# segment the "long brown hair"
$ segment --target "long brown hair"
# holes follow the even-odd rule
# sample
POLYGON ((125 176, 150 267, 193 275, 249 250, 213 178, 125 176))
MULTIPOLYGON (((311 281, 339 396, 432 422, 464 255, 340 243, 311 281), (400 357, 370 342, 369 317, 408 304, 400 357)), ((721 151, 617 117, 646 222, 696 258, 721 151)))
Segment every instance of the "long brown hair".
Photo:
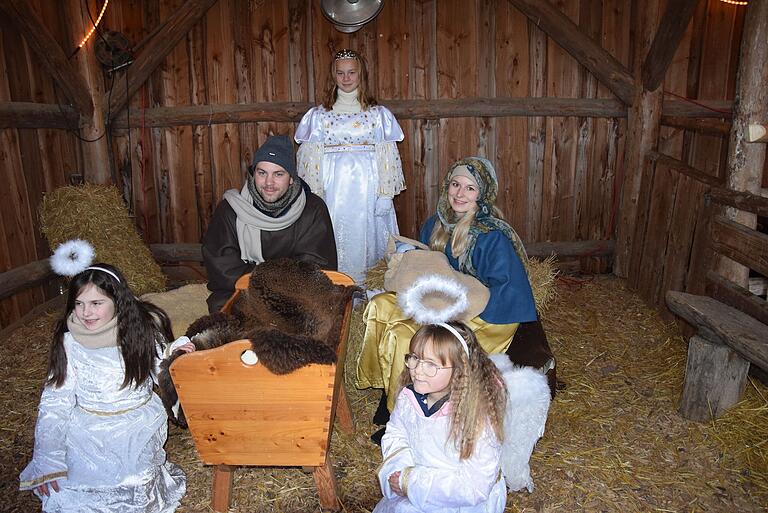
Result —
POLYGON ((336 64, 339 59, 339 55, 344 52, 346 58, 351 58, 357 61, 359 69, 358 70, 359 79, 358 92, 358 100, 363 111, 367 111, 371 106, 378 104, 376 100, 369 92, 367 65, 363 56, 357 52, 350 50, 341 50, 334 55, 334 59, 331 62, 322 104, 324 108, 328 111, 332 109, 338 97, 336 79, 336 64))
POLYGON ((138 386, 148 379, 154 367, 154 361, 157 356, 156 343, 163 347, 172 339, 171 323, 166 313, 161 309, 150 303, 137 299, 126 283, 126 279, 118 269, 108 264, 100 263, 93 265, 107 270, 118 276, 119 281, 106 272, 96 269, 87 269, 73 277, 69 285, 67 302, 62 316, 56 325, 50 350, 48 376, 46 384, 59 387, 64 384, 67 374, 67 357, 63 342, 65 334, 68 330, 67 321, 75 307, 76 299, 86 287, 94 286, 114 302, 115 314, 118 318, 117 325, 117 342, 125 365, 125 376, 121 387, 138 386))
MULTIPOLYGON (((442 365, 454 367, 450 385, 449 399, 453 405, 449 438, 453 440, 460 455, 460 459, 469 458, 473 453, 476 441, 482 434, 486 426, 490 426, 499 441, 503 441, 503 423, 507 393, 500 373, 478 342, 471 329, 459 322, 448 323, 463 336, 469 350, 468 355, 453 333, 441 325, 426 325, 419 329, 411 339, 409 351, 419 357, 423 356, 425 347, 430 346, 442 365)), ((399 380, 397 393, 412 382, 409 370, 405 367, 399 380)))

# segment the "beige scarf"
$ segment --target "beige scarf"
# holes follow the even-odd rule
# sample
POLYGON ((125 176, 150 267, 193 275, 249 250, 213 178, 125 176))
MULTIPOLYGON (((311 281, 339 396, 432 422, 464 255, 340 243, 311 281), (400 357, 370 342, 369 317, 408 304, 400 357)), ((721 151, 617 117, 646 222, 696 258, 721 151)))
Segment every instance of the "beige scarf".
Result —
POLYGON ((258 265, 264 261, 261 244, 261 230, 272 231, 277 231, 287 228, 297 221, 301 215, 306 203, 306 195, 303 190, 293 204, 285 214, 274 219, 260 211, 253 206, 252 197, 246 184, 239 193, 236 189, 227 190, 224 194, 224 198, 232 207, 236 215, 236 230, 241 253, 241 259, 246 262, 254 262, 258 265))
POLYGON ((67 318, 67 327, 70 332, 78 343, 89 349, 97 349, 109 347, 117 347, 117 314, 111 320, 101 327, 94 330, 87 329, 73 313, 67 318))

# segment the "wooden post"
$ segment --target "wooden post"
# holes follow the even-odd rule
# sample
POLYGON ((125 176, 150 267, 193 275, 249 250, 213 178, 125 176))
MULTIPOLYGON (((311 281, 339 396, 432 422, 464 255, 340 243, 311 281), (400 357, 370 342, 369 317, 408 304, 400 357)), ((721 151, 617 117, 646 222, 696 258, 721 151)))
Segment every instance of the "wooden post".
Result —
POLYGON ((750 363, 729 347, 722 344, 711 342, 699 336, 693 336, 689 343, 684 388, 680 406, 680 414, 687 419, 698 421, 708 421, 719 416, 741 399, 750 363))
POLYGON ((230 505, 232 485, 233 473, 236 467, 228 465, 216 465, 214 469, 212 492, 211 505, 212 509, 218 513, 227 513, 230 505))
MULTIPOLYGON (((765 162, 766 146, 762 144, 751 144, 746 141, 749 123, 758 123, 768 118, 768 48, 768 1, 751 2, 747 7, 737 78, 737 87, 734 114, 729 144, 728 163, 726 170, 726 182, 729 189, 759 194, 765 162)), ((721 258, 718 267, 719 272, 725 277, 742 286, 747 286, 749 269, 728 259, 721 258)), ((751 213, 728 208, 725 213, 727 217, 751 228, 756 227, 756 216, 751 213)))
MULTIPOLYGON (((642 240, 647 216, 647 201, 650 194, 653 168, 652 163, 645 158, 646 153, 657 150, 662 107, 663 93, 661 88, 651 92, 639 87, 628 113, 627 145, 625 150, 623 182, 619 184, 621 188, 621 195, 616 240, 616 251, 613 270, 616 276, 633 278, 630 265, 640 260, 642 240)), ((641 25, 637 43, 637 51, 635 57, 635 78, 640 83, 641 64, 650 47, 656 25, 658 5, 649 1, 635 17, 641 25)), ((639 264, 634 264, 632 268, 636 274, 639 264)))
MULTIPOLYGON (((72 58, 76 70, 83 78, 90 92, 93 103, 93 114, 82 118, 82 126, 80 131, 82 155, 83 174, 86 182, 91 183, 104 184, 112 182, 110 170, 111 162, 108 149, 103 102, 104 92, 102 71, 95 57, 94 46, 96 38, 92 37, 72 58)), ((64 7, 66 19, 69 20, 71 49, 64 51, 69 51, 75 49, 82 38, 92 26, 87 17, 83 18, 82 0, 66 0, 64 7)))
POLYGON ((325 511, 339 511, 339 503, 337 491, 337 483, 332 464, 331 464, 327 457, 324 465, 313 468, 313 475, 319 497, 321 508, 325 511))

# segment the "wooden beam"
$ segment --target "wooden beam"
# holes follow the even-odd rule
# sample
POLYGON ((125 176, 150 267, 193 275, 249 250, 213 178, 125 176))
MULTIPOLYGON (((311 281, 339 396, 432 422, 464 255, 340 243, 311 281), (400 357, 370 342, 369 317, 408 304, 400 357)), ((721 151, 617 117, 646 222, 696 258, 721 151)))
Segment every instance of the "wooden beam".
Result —
POLYGON ((760 124, 749 124, 748 129, 747 141, 752 143, 763 142, 768 142, 768 122, 760 124))
POLYGON ((611 240, 590 240, 586 241, 544 242, 529 243, 525 245, 527 254, 532 257, 546 258, 553 254, 559 257, 607 257, 612 256, 615 248, 615 241, 611 240))
POLYGON ((715 187, 720 187, 724 184, 724 180, 719 177, 712 176, 702 171, 697 169, 678 159, 655 151, 651 151, 647 153, 647 158, 656 163, 657 166, 663 166, 681 173, 705 184, 715 187))
POLYGON ((691 131, 702 134, 720 136, 727 136, 730 132, 731 126, 731 122, 720 119, 685 118, 685 117, 663 115, 661 119, 662 125, 691 131))
POLYGON ((25 102, 0 102, 0 129, 9 128, 44 128, 77 129, 80 117, 77 111, 71 106, 25 102))
MULTIPOLYGON (((733 122, 728 147, 728 153, 725 177, 728 189, 760 194, 766 155, 766 144, 751 144, 747 141, 748 125, 757 121, 768 119, 768 50, 768 1, 764 1, 750 2, 746 9, 738 65, 733 122)), ((717 267, 720 274, 741 286, 748 287, 749 269, 722 258, 717 267)), ((740 224, 754 228, 758 223, 755 215, 746 211, 727 209, 724 215, 740 224)))
POLYGON ((28 0, 0 0, 0 11, 5 12, 8 20, 25 39, 37 58, 39 63, 53 78, 55 82, 81 115, 88 117, 93 114, 94 106, 87 84, 70 63, 66 55, 53 36, 44 25, 28 0))
POLYGON ((202 262, 201 244, 197 243, 177 243, 175 244, 151 244, 150 249, 155 260, 164 263, 191 262, 202 262))
POLYGON ((768 235, 756 231, 735 221, 726 218, 722 216, 715 216, 710 226, 710 233, 713 249, 718 253, 725 256, 734 261, 765 276, 768 276, 768 235))
POLYGON ((654 39, 642 65, 641 73, 643 85, 646 90, 653 91, 657 89, 663 80, 668 67, 671 62, 695 10, 698 0, 668 0, 663 18, 659 24, 654 39))
POLYGON ((634 100, 636 85, 631 73, 614 57, 581 31, 572 21, 547 0, 509 0, 511 3, 586 68, 603 84, 609 89, 626 105, 631 105, 634 100))
MULTIPOLYGON (((400 119, 417 119, 421 120, 464 117, 556 116, 605 117, 609 118, 626 117, 626 108, 618 101, 608 99, 546 98, 473 98, 430 100, 381 100, 380 103, 388 108, 400 119)), ((289 102, 265 102, 263 103, 219 105, 197 105, 153 108, 142 111, 134 110, 130 112, 131 127, 156 127, 273 121, 278 122, 298 122, 306 111, 314 104, 289 102)), ((128 128, 128 115, 124 112, 111 123, 114 128, 128 128)))
POLYGON ((729 100, 705 100, 687 101, 675 98, 664 99, 662 111, 664 116, 694 118, 723 118, 728 119, 732 118, 733 102, 729 100))
POLYGON ((712 201, 719 204, 729 206, 764 217, 768 217, 768 198, 745 192, 734 191, 732 190, 719 187, 711 189, 706 196, 712 201))
POLYGON ((756 319, 764 324, 768 325, 768 302, 752 293, 747 289, 736 284, 713 271, 709 271, 706 276, 706 289, 707 293, 716 299, 747 314, 756 319))
POLYGON ((208 10, 218 0, 187 0, 173 15, 166 20, 162 30, 158 31, 151 39, 144 44, 134 61, 127 70, 128 75, 127 84, 125 80, 117 80, 111 92, 106 94, 105 103, 109 102, 109 112, 111 117, 116 116, 128 103, 130 98, 149 77, 156 68, 195 24, 199 22, 208 10))
POLYGON ((0 274, 0 300, 12 295, 19 291, 24 290, 31 287, 48 280, 55 276, 50 266, 49 261, 47 259, 35 261, 30 263, 13 269, 0 274))

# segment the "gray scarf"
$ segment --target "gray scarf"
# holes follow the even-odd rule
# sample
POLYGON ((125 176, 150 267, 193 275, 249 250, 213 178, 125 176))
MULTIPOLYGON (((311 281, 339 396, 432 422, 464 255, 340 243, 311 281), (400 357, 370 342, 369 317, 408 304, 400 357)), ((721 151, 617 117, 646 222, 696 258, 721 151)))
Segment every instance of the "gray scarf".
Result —
POLYGON ((118 318, 116 314, 108 323, 101 327, 94 330, 88 330, 72 312, 67 319, 67 326, 68 330, 79 344, 89 349, 97 349, 109 347, 117 347, 117 322, 118 318))
MULTIPOLYGON (((298 180, 293 181, 299 184, 299 192, 298 196, 284 213, 278 217, 272 217, 254 206, 253 198, 247 182, 239 192, 235 189, 227 190, 224 194, 224 199, 228 201, 236 215, 236 230, 241 253, 241 259, 245 262, 254 262, 258 264, 264 261, 261 244, 261 230, 270 231, 279 231, 292 225, 301 215, 306 203, 306 195, 298 180)), ((284 196, 284 198, 290 196, 291 188, 284 196)))

